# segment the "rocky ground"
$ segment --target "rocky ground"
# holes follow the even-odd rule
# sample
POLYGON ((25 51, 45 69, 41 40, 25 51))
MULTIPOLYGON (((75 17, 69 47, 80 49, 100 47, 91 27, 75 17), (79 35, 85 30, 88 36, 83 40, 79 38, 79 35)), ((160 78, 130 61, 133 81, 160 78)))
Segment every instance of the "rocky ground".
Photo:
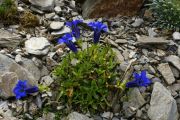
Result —
MULTIPOLYGON (((133 70, 138 72, 144 69, 148 70, 148 78, 152 79, 153 84, 147 88, 145 87, 133 88, 126 94, 130 97, 122 103, 117 102, 112 111, 103 111, 99 114, 93 115, 88 114, 84 115, 77 112, 70 113, 67 118, 61 118, 65 120, 125 120, 129 119, 136 120, 178 120, 180 111, 180 32, 170 32, 152 27, 153 18, 146 14, 142 18, 134 17, 124 17, 118 16, 114 18, 99 18, 98 20, 107 24, 109 28, 109 33, 101 37, 101 42, 105 42, 111 45, 117 56, 120 63, 121 61, 120 68, 121 72, 124 72, 131 62, 129 61, 135 61, 131 67, 133 70)), ((1 97, 0 102, 0 119, 5 120, 35 119, 34 117, 45 105, 54 103, 52 102, 53 91, 47 91, 41 94, 38 93, 23 100, 15 100, 12 90, 18 79, 27 79, 32 84, 36 85, 41 84, 49 87, 53 84, 54 80, 51 75, 52 68, 57 65, 60 59, 67 53, 68 49, 62 45, 57 45, 56 39, 63 34, 71 31, 64 23, 69 20, 82 19, 84 18, 78 12, 78 6, 75 1, 61 0, 49 0, 29 0, 30 4, 20 1, 18 3, 18 12, 29 11, 38 16, 40 25, 33 28, 20 29, 21 25, 15 25, 5 26, 0 23, 1 28, 0 33, 0 92, 1 97)), ((37 120, 53 120, 56 115, 52 112, 46 113, 38 113, 40 114, 37 120)), ((81 31, 83 38, 83 44, 85 48, 88 41, 92 40, 92 33, 81 31)), ((56 110, 63 110, 64 106, 59 106, 56 104, 56 110)), ((95 19, 85 19, 85 22, 97 20, 95 19)))

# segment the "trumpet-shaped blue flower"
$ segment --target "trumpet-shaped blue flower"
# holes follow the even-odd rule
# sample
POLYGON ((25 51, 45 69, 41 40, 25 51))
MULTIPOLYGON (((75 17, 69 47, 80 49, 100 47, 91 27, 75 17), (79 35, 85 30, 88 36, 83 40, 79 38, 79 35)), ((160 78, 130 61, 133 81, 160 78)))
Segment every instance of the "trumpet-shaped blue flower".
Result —
POLYGON ((134 87, 138 87, 142 86, 146 87, 151 84, 151 82, 149 78, 147 78, 146 73, 146 72, 144 69, 140 74, 136 73, 134 73, 134 80, 127 83, 126 86, 127 87, 129 88, 134 87))
POLYGON ((22 81, 24 80, 19 80, 14 89, 13 90, 14 94, 16 95, 16 99, 20 99, 27 96, 29 94, 34 93, 38 91, 38 87, 37 86, 33 86, 29 85, 27 80, 22 81))
POLYGON ((108 27, 104 24, 98 21, 96 22, 91 22, 87 25, 92 28, 94 32, 94 43, 98 43, 100 38, 101 32, 107 32, 108 31, 108 27))
POLYGON ((67 46, 68 47, 74 52, 77 52, 77 49, 74 43, 73 42, 73 38, 71 33, 66 33, 62 38, 58 39, 58 43, 61 44, 61 43, 65 43, 67 46))
POLYGON ((72 31, 74 37, 78 39, 79 37, 80 39, 80 29, 78 28, 78 24, 82 23, 84 21, 80 20, 74 20, 71 22, 66 22, 66 25, 70 27, 72 31))

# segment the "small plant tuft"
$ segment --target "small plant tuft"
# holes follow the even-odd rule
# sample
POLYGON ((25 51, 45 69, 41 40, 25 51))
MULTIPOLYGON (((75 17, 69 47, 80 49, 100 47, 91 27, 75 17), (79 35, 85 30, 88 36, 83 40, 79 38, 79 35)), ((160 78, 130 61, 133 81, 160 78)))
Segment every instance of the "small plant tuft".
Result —
POLYGON ((172 30, 180 29, 180 1, 178 0, 153 0, 153 3, 150 5, 153 12, 154 12, 154 16, 156 17, 156 21, 157 22, 153 23, 161 28, 164 28, 172 30))
POLYGON ((57 98, 60 101, 64 104, 68 102, 68 105, 71 109, 71 107, 75 110, 82 112, 86 112, 88 111, 93 112, 103 110, 111 106, 110 101, 107 99, 111 92, 113 88, 108 86, 114 86, 114 81, 115 83, 116 78, 120 78, 120 74, 116 72, 116 66, 118 65, 115 61, 115 55, 112 50, 110 46, 101 46, 97 44, 95 44, 90 47, 82 51, 80 51, 76 53, 69 53, 62 61, 54 70, 53 73, 56 77, 57 78, 56 83, 58 83, 59 87, 59 94, 57 98))
POLYGON ((2 3, 0 3, 0 21, 4 23, 5 24, 13 24, 18 22, 18 16, 17 18, 18 11, 17 13, 17 8, 13 0, 2 0, 2 3))

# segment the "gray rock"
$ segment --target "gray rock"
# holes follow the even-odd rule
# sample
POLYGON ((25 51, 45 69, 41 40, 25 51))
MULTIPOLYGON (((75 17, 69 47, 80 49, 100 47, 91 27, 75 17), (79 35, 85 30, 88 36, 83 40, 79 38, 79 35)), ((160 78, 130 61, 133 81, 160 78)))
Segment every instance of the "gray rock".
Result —
POLYGON ((156 34, 158 33, 154 32, 155 28, 150 28, 149 27, 148 32, 149 37, 154 37, 158 35, 156 34))
POLYGON ((42 101, 40 95, 38 95, 37 97, 36 95, 36 99, 35 102, 39 109, 40 108, 41 110, 43 103, 42 105, 42 101))
POLYGON ((138 27, 141 26, 144 21, 144 20, 140 18, 136 18, 138 19, 135 19, 134 23, 132 23, 133 28, 134 27, 138 27))
POLYGON ((38 68, 42 68, 43 66, 42 61, 39 59, 35 57, 33 57, 32 60, 34 63, 38 68))
POLYGON ((167 85, 170 85, 175 82, 175 79, 171 69, 168 63, 161 63, 160 65, 159 63, 158 69, 164 78, 167 83, 169 84, 167 85))
POLYGON ((104 112, 101 116, 101 117, 109 119, 112 119, 113 115, 113 113, 111 112, 104 112))
POLYGON ((49 19, 49 20, 53 18, 56 14, 54 12, 52 13, 45 14, 45 18, 49 19))
POLYGON ((63 28, 64 24, 64 22, 54 21, 52 23, 51 21, 50 28, 50 29, 54 30, 58 30, 63 28))
POLYGON ((140 71, 142 69, 142 65, 135 65, 134 68, 136 71, 140 71))
POLYGON ((61 35, 66 33, 70 33, 71 31, 71 29, 69 27, 65 26, 64 26, 62 30, 58 31, 54 31, 50 33, 53 35, 61 35))
POLYGON ((56 6, 54 9, 54 10, 58 15, 61 11, 62 13, 62 10, 60 6, 56 6))
POLYGON ((123 103, 123 110, 125 111, 125 115, 128 117, 135 113, 136 110, 144 104, 145 104, 145 101, 138 88, 133 88, 132 91, 129 91, 128 94, 129 97, 127 98, 129 98, 128 101, 123 103))
POLYGON ((71 113, 65 118, 62 119, 65 120, 95 120, 91 118, 90 118, 85 115, 81 114, 77 112, 73 112, 71 113))
POLYGON ((152 79, 153 84, 154 83, 157 82, 161 82, 161 79, 160 79, 156 77, 152 79))
POLYGON ((49 11, 53 9, 54 5, 54 0, 29 0, 29 1, 32 5, 36 6, 40 9, 45 11, 49 11))
POLYGON ((173 35, 173 39, 176 40, 180 40, 180 33, 178 32, 174 32, 173 35))
POLYGON ((141 64, 145 64, 149 62, 150 62, 149 58, 143 55, 142 55, 140 59, 138 60, 141 64))
POLYGON ((7 98, 14 96, 13 91, 14 88, 18 81, 18 77, 16 73, 12 72, 7 72, 1 76, 0 89, 0 97, 7 98))
POLYGON ((180 58, 180 44, 178 47, 178 55, 180 58))
MULTIPOLYGON (((18 64, 13 60, 10 58, 4 55, 0 54, 0 76, 6 73, 7 72, 15 72, 17 74, 18 78, 18 79, 23 80, 28 80, 30 84, 34 84, 37 83, 37 80, 29 71, 18 64)), ((1 76, 0 78, 1 80, 1 76)))
POLYGON ((14 48, 19 45, 22 39, 19 35, 11 33, 8 31, 0 29, 0 47, 3 47, 14 48))
POLYGON ((119 118, 115 117, 113 117, 112 120, 121 120, 119 118))
POLYGON ((180 71, 180 58, 179 57, 174 55, 171 55, 167 57, 164 59, 168 62, 172 64, 180 71))
POLYGON ((20 64, 22 63, 22 56, 19 54, 15 56, 15 61, 20 64))
POLYGON ((36 66, 32 60, 25 58, 24 57, 21 65, 21 66, 29 71, 29 73, 30 73, 38 80, 39 80, 41 76, 41 72, 39 68, 36 66))
POLYGON ((153 91, 151 96, 150 107, 148 111, 148 115, 151 120, 178 120, 178 114, 176 101, 174 99, 171 95, 171 94, 161 83, 157 82, 155 83, 154 84, 153 91))
POLYGON ((166 39, 161 37, 154 38, 146 36, 137 36, 137 44, 151 44, 155 45, 162 44, 166 44, 170 42, 168 40, 164 40, 166 39))
POLYGON ((117 62, 122 63, 124 60, 124 58, 119 50, 115 48, 112 48, 112 49, 114 52, 116 56, 116 60, 117 62))
POLYGON ((82 45, 82 50, 84 50, 88 48, 88 46, 89 46, 91 45, 86 42, 83 42, 82 45))
POLYGON ((125 39, 118 39, 114 41, 119 44, 124 44, 129 42, 125 39))
POLYGON ((31 102, 29 106, 29 112, 32 116, 33 115, 36 113, 37 113, 38 108, 36 104, 32 102, 31 102))
POLYGON ((161 50, 162 49, 157 49, 157 55, 161 57, 165 56, 166 55, 165 51, 161 50))
POLYGON ((48 53, 50 44, 46 38, 42 37, 33 37, 31 38, 25 42, 25 48, 27 52, 35 55, 46 55, 48 53))
POLYGON ((120 70, 122 71, 126 71, 126 70, 130 63, 126 61, 125 61, 121 63, 120 66, 120 70))
POLYGON ((43 11, 33 6, 30 7, 30 8, 32 11, 41 15, 45 14, 44 13, 43 11))
POLYGON ((103 120, 103 118, 102 117, 97 115, 93 115, 93 119, 96 120, 103 120))
POLYGON ((38 80, 43 76, 48 75, 48 71, 45 70, 45 74, 44 72, 43 74, 44 70, 42 69, 46 69, 45 66, 42 65, 41 68, 37 67, 32 60, 25 58, 24 57, 21 65, 21 66, 26 69, 27 69, 29 73, 30 73, 38 80))
POLYGON ((142 110, 137 110, 136 115, 136 117, 141 117, 142 113, 142 110))
POLYGON ((17 74, 18 78, 18 79, 23 80, 28 80, 30 84, 37 84, 38 80, 38 79, 34 77, 36 76, 34 76, 26 69, 22 67, 17 64, 12 63, 9 69, 10 72, 15 72, 17 74))
POLYGON ((170 67, 175 78, 179 78, 180 76, 180 71, 178 71, 178 69, 173 66, 170 66, 170 67))
POLYGON ((42 76, 41 83, 41 84, 46 86, 50 86, 54 81, 50 76, 44 76, 43 78, 42 76))
POLYGON ((74 58, 71 60, 71 65, 74 66, 76 66, 80 61, 78 59, 74 58))
POLYGON ((0 114, 2 118, 0 118, 2 120, 18 120, 16 118, 12 116, 12 111, 9 109, 8 104, 7 102, 0 102, 0 114))

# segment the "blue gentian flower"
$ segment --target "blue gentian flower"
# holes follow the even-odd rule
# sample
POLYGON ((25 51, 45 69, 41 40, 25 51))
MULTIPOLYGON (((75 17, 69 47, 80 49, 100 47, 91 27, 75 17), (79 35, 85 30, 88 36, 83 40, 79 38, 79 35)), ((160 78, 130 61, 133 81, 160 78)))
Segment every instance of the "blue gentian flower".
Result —
POLYGON ((66 22, 66 25, 70 27, 72 31, 74 37, 78 39, 79 37, 80 39, 80 29, 78 28, 78 24, 84 22, 81 20, 74 20, 71 22, 66 22))
POLYGON ((73 38, 71 33, 67 33, 63 36, 61 37, 63 38, 58 39, 58 42, 59 44, 64 43, 74 52, 77 52, 77 49, 74 43, 73 42, 73 38))
POLYGON ((98 43, 100 38, 101 32, 107 32, 108 30, 108 29, 107 25, 104 24, 98 21, 96 22, 92 22, 88 23, 88 26, 92 28, 94 32, 94 43, 98 43))
POLYGON ((16 95, 16 99, 20 99, 27 96, 29 94, 34 93, 38 91, 38 87, 37 86, 33 86, 29 85, 27 80, 22 81, 24 80, 19 80, 14 89, 13 90, 14 94, 16 95))
POLYGON ((143 86, 146 87, 151 84, 151 82, 149 78, 147 78, 146 73, 146 72, 144 69, 140 74, 136 73, 134 73, 134 80, 127 83, 126 86, 127 87, 129 88, 134 87, 139 87, 143 86))

